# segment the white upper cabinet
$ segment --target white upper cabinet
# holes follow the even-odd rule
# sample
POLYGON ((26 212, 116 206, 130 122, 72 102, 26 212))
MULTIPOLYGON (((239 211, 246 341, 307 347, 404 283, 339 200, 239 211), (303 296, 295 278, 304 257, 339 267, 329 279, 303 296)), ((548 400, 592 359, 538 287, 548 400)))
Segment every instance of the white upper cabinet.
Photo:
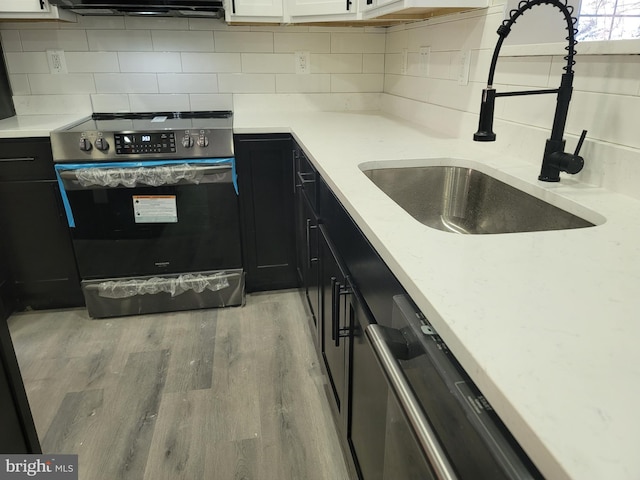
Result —
POLYGON ((489 0, 359 0, 359 8, 363 19, 370 19, 383 16, 402 15, 408 15, 407 18, 420 18, 419 15, 423 15, 425 19, 430 15, 444 14, 453 9, 482 8, 489 6, 489 0))
POLYGON ((225 5, 225 20, 228 22, 259 22, 278 23, 282 22, 284 14, 283 5, 283 0, 226 0, 225 5))
POLYGON ((58 7, 49 5, 48 0, 0 0, 0 19, 53 20, 76 21, 75 14, 58 8, 58 7))
POLYGON ((323 21, 354 20, 358 20, 358 0, 289 0, 289 13, 293 22, 314 22, 323 21))

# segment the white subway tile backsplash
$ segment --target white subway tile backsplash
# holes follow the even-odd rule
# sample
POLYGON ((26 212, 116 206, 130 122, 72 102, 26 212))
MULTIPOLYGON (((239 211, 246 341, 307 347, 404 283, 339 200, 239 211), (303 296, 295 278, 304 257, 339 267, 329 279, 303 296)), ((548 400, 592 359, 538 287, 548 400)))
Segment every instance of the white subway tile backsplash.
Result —
POLYGON ((125 16, 86 16, 76 15, 76 22, 57 22, 58 28, 63 29, 112 29, 125 30, 125 16))
POLYGON ((190 106, 189 97, 187 94, 133 94, 129 96, 130 104, 132 111, 139 112, 170 111, 184 111, 189 110, 190 106))
POLYGON ((331 92, 379 92, 383 90, 384 78, 384 74, 331 74, 331 92))
MULTIPOLYGON (((551 129, 556 103, 556 95, 549 94, 547 95, 521 96, 511 97, 504 97, 496 99, 496 107, 499 103, 503 106, 504 112, 500 116, 497 112, 496 115, 503 119, 518 123, 536 126, 542 128, 551 129)), ((506 85, 503 90, 516 90, 519 88, 506 85)), ((478 95, 477 99, 481 99, 480 95, 478 95)))
MULTIPOLYGON (((484 86, 504 9, 497 5, 487 10, 446 16, 389 28, 295 25, 229 26, 223 20, 171 18, 104 17, 78 17, 77 23, 39 22, 0 22, 0 34, 18 114, 86 114, 92 111, 128 111, 233 109, 356 110, 383 108, 451 135, 469 135, 477 121, 480 91, 484 86), (51 75, 45 52, 51 49, 64 50, 69 74, 51 75), (459 51, 471 50, 470 85, 457 85, 459 51), (310 51, 311 75, 296 75, 294 55, 298 51, 310 51), (431 48, 427 77, 420 64, 419 49, 425 45, 431 48), (403 69, 403 49, 407 49, 408 68, 403 69)), ((569 150, 583 127, 589 130, 585 154, 606 157, 579 178, 637 194, 634 188, 640 167, 633 167, 640 143, 632 121, 640 107, 640 57, 635 55, 586 55, 576 57, 574 92, 566 130, 569 150), (632 152, 623 158, 616 150, 632 152)), ((531 145, 541 148, 551 126, 555 104, 555 95, 501 98, 496 101, 496 132, 518 155, 530 156, 531 145)), ((561 56, 502 57, 495 78, 499 91, 557 87, 565 63, 561 56)))
POLYGON ((304 34, 298 33, 286 33, 274 33, 274 52, 288 52, 307 51, 313 53, 331 53, 331 33, 308 33, 304 34))
POLYGON ((87 30, 88 45, 91 51, 113 51, 117 52, 128 51, 152 51, 152 46, 151 33, 146 30, 87 30))
MULTIPOLYGON (((577 56, 575 66, 574 89, 592 92, 603 92, 626 95, 638 95, 640 86, 640 57, 636 55, 623 55, 609 56, 599 55, 597 56, 577 56)), ((554 65, 558 73, 552 81, 559 84, 561 69, 567 63, 560 57, 554 57, 554 65)))
POLYGON ((88 51, 87 35, 84 30, 24 30, 20 32, 23 51, 42 51, 54 49, 58 50, 75 51, 88 51))
POLYGON ((91 99, 92 107, 94 112, 102 112, 106 113, 113 112, 129 112, 131 111, 128 94, 92 94, 91 99))
POLYGON ((157 74, 159 93, 218 93, 218 83, 216 74, 157 74))
POLYGON ((388 74, 384 76, 384 90, 386 93, 419 101, 426 102, 428 97, 428 90, 425 88, 426 82, 425 78, 388 74))
POLYGON ((273 38, 274 34, 270 32, 222 31, 214 31, 215 52, 222 52, 247 53, 274 52, 274 42, 273 38))
POLYGON ((176 52, 119 52, 118 56, 120 67, 120 71, 125 72, 181 72, 182 70, 180 53, 176 52))
POLYGON ((158 86, 156 74, 146 73, 114 74, 108 74, 94 74, 97 93, 107 94, 116 93, 120 93, 124 94, 131 93, 158 93, 158 86))
POLYGON ((287 53, 283 54, 259 53, 241 53, 242 73, 295 73, 294 55, 287 53))
POLYGON ((77 74, 29 74, 29 82, 32 94, 36 95, 51 94, 72 94, 95 93, 96 91, 93 74, 79 73, 77 74))
POLYGON ((14 96, 13 99, 16 112, 19 115, 59 114, 72 114, 87 115, 92 112, 90 97, 87 93, 87 95, 42 95, 14 96))
POLYGON ((115 72, 119 72, 119 67, 118 56, 116 52, 65 52, 67 68, 69 73, 78 73, 83 72, 92 73, 115 72))
POLYGON ((363 54, 363 64, 362 73, 384 73, 385 69, 385 56, 382 52, 378 54, 363 54))
MULTIPOLYGON (((452 52, 434 52, 432 51, 429 56, 429 72, 428 76, 431 78, 444 79, 451 79, 451 73, 452 52)), ((486 72, 484 78, 486 83, 486 72)))
MULTIPOLYGON (((546 57, 507 57, 499 58, 495 72, 494 84, 508 84, 520 87, 536 87, 545 88, 548 86, 551 66, 551 57, 546 57)), ((560 83, 560 79, 558 76, 556 88, 560 83)), ((488 73, 488 64, 485 79, 485 84, 488 73)))
POLYGON ((181 54, 182 62, 182 71, 193 73, 237 73, 241 72, 241 53, 183 53, 181 54))
POLYGON ((12 93, 12 95, 30 95, 31 93, 27 74, 17 74, 13 75, 9 75, 9 79, 12 93))
POLYGON ((22 73, 49 73, 49 68, 45 52, 25 52, 23 53, 5 52, 6 65, 9 73, 17 74, 22 73))
POLYGON ((322 111, 379 110, 381 103, 381 93, 320 93, 302 94, 290 93, 286 94, 263 95, 257 94, 234 94, 234 108, 236 112, 266 113, 274 111, 322 111))
POLYGON ((311 74, 307 75, 285 74, 276 75, 276 93, 322 93, 331 91, 331 74, 311 74))
POLYGON ((237 32, 242 31, 251 31, 251 26, 227 25, 223 19, 197 18, 189 18, 189 30, 207 30, 211 31, 216 30, 232 30, 237 32))
POLYGON ((8 52, 22 52, 22 46, 19 31, 15 30, 2 30, 0 33, 0 39, 3 50, 5 54, 8 52))
POLYGON ((156 31, 152 31, 152 36, 153 48, 155 51, 198 52, 210 52, 214 50, 213 36, 213 32, 207 31, 167 31, 160 30, 156 31))
POLYGON ((331 53, 385 53, 385 35, 370 33, 331 33, 331 53))
POLYGON ((218 79, 219 91, 222 93, 275 93, 275 74, 219 74, 218 79))
MULTIPOLYGON (((567 131, 578 133, 583 129, 588 129, 588 138, 601 140, 638 149, 640 145, 636 119, 640 110, 640 97, 636 96, 606 94, 574 91, 567 121, 567 131)), ((547 128, 551 128, 551 123, 549 119, 547 128)), ((553 109, 550 114, 553 119, 553 109)))
MULTIPOLYGON (((313 54, 310 56, 311 66, 311 73, 363 73, 363 54, 313 54)), ((365 72, 368 73, 380 73, 378 72, 365 72)))
POLYGON ((386 35, 385 48, 385 53, 389 54, 396 53, 400 53, 404 48, 408 48, 408 39, 409 31, 405 30, 400 30, 391 32, 386 35))
MULTIPOLYGON (((457 81, 434 79, 428 79, 425 83, 429 103, 449 108, 454 110, 470 112, 479 109, 481 95, 481 91, 484 86, 479 84, 475 85, 465 86, 458 85, 457 81)), ((497 101, 503 100, 499 98, 497 101)))
POLYGON ((388 74, 400 75, 402 71, 402 55, 399 53, 386 53, 385 56, 385 73, 388 74))
POLYGON ((189 94, 190 104, 190 110, 233 110, 233 94, 189 94))
POLYGON ((167 17, 152 17, 130 16, 125 16, 125 22, 126 28, 130 30, 188 30, 189 26, 189 22, 187 18, 167 17))

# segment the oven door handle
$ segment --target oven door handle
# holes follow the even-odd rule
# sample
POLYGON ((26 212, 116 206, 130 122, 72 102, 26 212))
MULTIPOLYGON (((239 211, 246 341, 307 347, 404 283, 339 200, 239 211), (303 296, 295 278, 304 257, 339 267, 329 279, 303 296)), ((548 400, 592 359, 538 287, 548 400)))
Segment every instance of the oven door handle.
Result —
POLYGON ((377 324, 370 324, 365 328, 365 333, 371 345, 376 358, 381 367, 394 395, 397 399, 412 428, 413 432, 436 476, 440 480, 454 480, 458 478, 451 464, 430 423, 414 395, 406 378, 385 339, 383 327, 377 324))
POLYGON ((172 166, 177 175, 166 174, 168 168, 161 166, 146 167, 142 166, 130 167, 93 167, 62 170, 58 172, 66 190, 90 190, 98 188, 121 188, 126 187, 131 188, 141 185, 150 186, 175 185, 181 183, 233 183, 232 165, 189 165, 188 167, 187 175, 178 167, 182 165, 172 166), (97 175, 88 174, 84 182, 78 175, 78 171, 102 171, 97 175), (223 174, 218 179, 210 177, 223 174), (130 171, 137 171, 132 175, 127 175, 130 171))

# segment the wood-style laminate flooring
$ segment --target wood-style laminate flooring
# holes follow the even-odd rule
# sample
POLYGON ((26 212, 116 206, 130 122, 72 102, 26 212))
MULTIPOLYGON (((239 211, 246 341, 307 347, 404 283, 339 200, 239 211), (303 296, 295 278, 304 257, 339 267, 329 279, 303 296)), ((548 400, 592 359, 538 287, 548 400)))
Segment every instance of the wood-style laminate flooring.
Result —
POLYGON ((83 309, 19 313, 9 318, 9 325, 42 448, 45 453, 78 453, 80 480, 159 480, 163 479, 208 480, 340 480, 349 478, 323 388, 324 379, 312 343, 306 312, 297 290, 247 295, 245 307, 217 309, 93 320, 83 309))

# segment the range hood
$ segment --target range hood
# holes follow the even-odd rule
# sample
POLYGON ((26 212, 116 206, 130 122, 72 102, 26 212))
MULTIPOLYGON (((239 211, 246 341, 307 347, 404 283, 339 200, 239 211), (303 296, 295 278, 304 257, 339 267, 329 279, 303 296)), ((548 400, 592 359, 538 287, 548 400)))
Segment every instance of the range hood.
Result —
POLYGON ((218 18, 224 17, 223 0, 137 0, 133 1, 123 0, 49 0, 49 3, 63 9, 82 15, 104 15, 166 16, 179 17, 218 18))

